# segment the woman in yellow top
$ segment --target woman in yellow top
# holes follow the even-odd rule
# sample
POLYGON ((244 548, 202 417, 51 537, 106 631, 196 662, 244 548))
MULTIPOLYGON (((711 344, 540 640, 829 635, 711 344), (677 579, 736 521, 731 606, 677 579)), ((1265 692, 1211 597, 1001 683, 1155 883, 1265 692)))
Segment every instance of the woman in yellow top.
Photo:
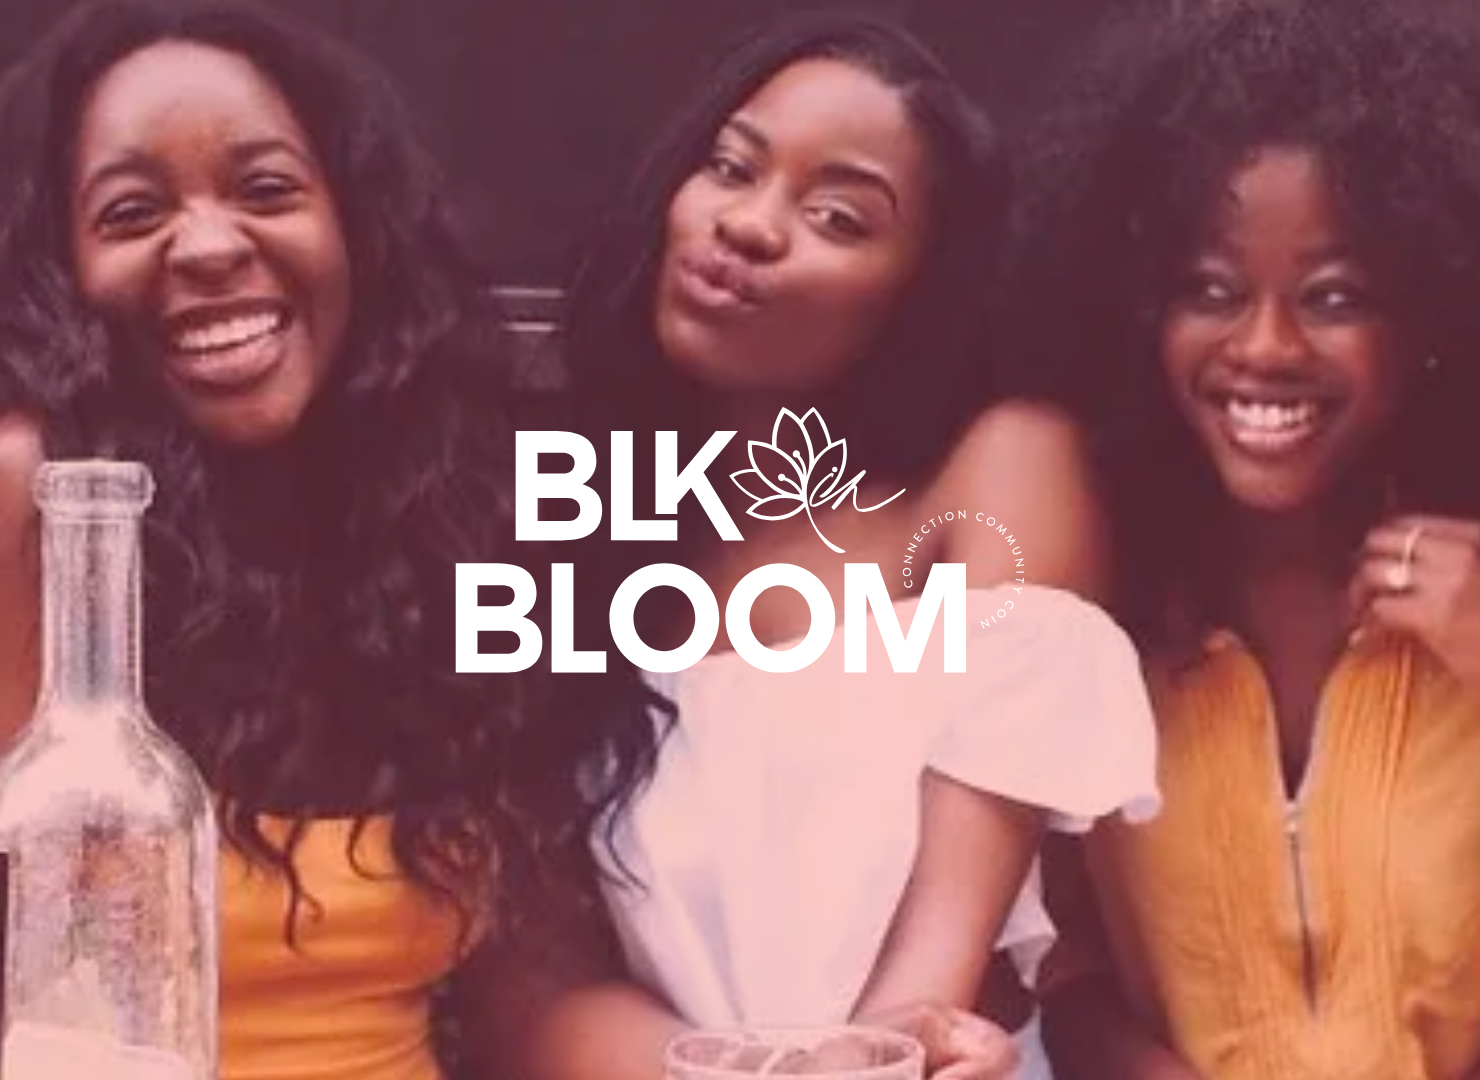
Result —
POLYGON ((1085 844, 1093 902, 1060 910, 1065 943, 1049 993, 1050 1042, 1060 1080, 1455 1080, 1480 1074, 1480 365, 1480 55, 1460 28, 1428 23, 1395 4, 1231 1, 1131 36, 1080 81, 1072 101, 1044 130, 1027 170, 1012 314, 1021 377, 1077 410, 1088 429, 1111 520, 1120 611, 1147 658, 1161 733, 1162 816, 1143 829, 1105 822, 1085 844))
POLYGON ((573 752, 580 738, 551 716, 529 724, 536 684, 522 676, 459 676, 452 660, 454 563, 509 559, 514 398, 494 315, 445 224, 440 181, 387 82, 363 61, 308 30, 230 6, 123 1, 79 8, 36 46, 0 89, 0 729, 8 736, 25 719, 35 687, 37 575, 29 481, 40 456, 109 455, 147 462, 159 485, 146 533, 146 690, 153 714, 187 747, 222 797, 223 1075, 227 1080, 435 1080, 429 1005, 433 986, 454 975, 459 1007, 480 1011, 501 970, 486 957, 543 852, 584 831, 585 804, 544 763, 573 752))

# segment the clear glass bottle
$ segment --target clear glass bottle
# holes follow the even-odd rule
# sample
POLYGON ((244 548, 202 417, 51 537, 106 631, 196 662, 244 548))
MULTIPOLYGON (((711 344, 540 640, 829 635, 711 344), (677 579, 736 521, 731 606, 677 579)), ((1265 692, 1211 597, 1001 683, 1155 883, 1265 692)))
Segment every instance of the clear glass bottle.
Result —
POLYGON ((36 714, 0 767, 0 847, 8 862, 8 912, 5 926, 3 1047, 0 1069, 6 1080, 216 1080, 218 986, 217 833, 210 793, 191 760, 151 722, 142 699, 140 640, 140 521, 154 490, 148 469, 132 462, 48 462, 36 477, 35 494, 42 512, 43 670, 36 714))

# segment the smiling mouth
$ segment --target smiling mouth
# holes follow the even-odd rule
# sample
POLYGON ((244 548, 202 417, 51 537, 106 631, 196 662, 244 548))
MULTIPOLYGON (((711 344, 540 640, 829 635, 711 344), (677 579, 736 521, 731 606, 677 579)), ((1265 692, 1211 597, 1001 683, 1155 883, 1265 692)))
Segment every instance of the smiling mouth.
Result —
POLYGON ((1271 398, 1231 392, 1213 395, 1210 403, 1220 416, 1221 425, 1231 443, 1244 450, 1265 456, 1290 453, 1303 448, 1323 432, 1333 411, 1333 404, 1329 399, 1312 396, 1271 398))
POLYGON ((232 393, 250 389, 276 369, 284 358, 285 335, 294 323, 292 310, 285 305, 275 303, 235 309, 197 310, 167 320, 165 334, 169 370, 177 380, 207 392, 232 393))
POLYGON ((200 355, 238 348, 285 330, 290 320, 289 312, 284 308, 249 314, 233 315, 206 322, 179 327, 168 337, 173 352, 188 355, 200 355))

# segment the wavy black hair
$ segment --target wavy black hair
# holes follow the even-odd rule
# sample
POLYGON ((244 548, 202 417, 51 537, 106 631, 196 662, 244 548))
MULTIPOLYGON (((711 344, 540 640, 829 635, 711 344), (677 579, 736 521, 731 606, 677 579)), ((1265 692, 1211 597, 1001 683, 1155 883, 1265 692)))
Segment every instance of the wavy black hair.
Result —
MULTIPOLYGON (((738 108, 785 68, 807 59, 836 59, 870 73, 897 92, 932 153, 931 236, 920 266, 873 348, 812 400, 833 430, 843 431, 872 474, 909 481, 937 466, 985 392, 986 310, 1006 219, 1009 183, 1005 154, 995 130, 932 54, 903 28, 889 21, 856 13, 817 10, 766 23, 734 44, 653 140, 583 255, 569 291, 562 338, 574 422, 601 448, 610 430, 633 430, 642 446, 645 431, 674 430, 695 448, 723 425, 718 392, 682 375, 663 354, 655 334, 653 300, 664 249, 668 207, 679 188, 703 166, 721 129, 738 108)), ((617 782, 605 819, 610 841, 624 807, 652 771, 663 734, 676 716, 675 704, 649 687, 627 661, 615 658, 607 677, 566 681, 567 711, 590 714, 612 742, 624 746, 631 766, 611 773, 617 782)), ((669 545, 588 545, 578 623, 611 651, 604 606, 619 579, 650 557, 682 562, 669 545)))
POLYGON ((930 149, 935 180, 931 194, 932 232, 922 264, 875 346, 815 401, 828 423, 843 431, 873 472, 907 479, 928 473, 948 449, 959 425, 983 396, 982 316, 1006 218, 1009 178, 1000 141, 990 123, 925 47, 894 22, 856 13, 821 11, 792 16, 754 30, 731 49, 656 138, 624 190, 616 198, 573 280, 565 324, 564 349, 590 431, 679 429, 706 436, 718 427, 714 393, 681 376, 662 354, 654 335, 652 300, 665 243, 667 210, 676 192, 704 163, 720 130, 733 113, 783 69, 806 59, 829 58, 855 65, 897 91, 930 149))
POLYGON ((520 408, 497 312, 449 226, 439 174, 390 82, 364 58, 307 27, 240 4, 106 0, 75 9, 0 85, 0 406, 36 417, 52 455, 102 454, 144 461, 156 476, 158 495, 146 523, 146 690, 153 715, 186 747, 223 798, 225 834, 246 854, 286 874, 292 886, 286 933, 305 899, 292 857, 303 831, 316 816, 355 817, 394 812, 393 851, 412 880, 459 901, 465 916, 509 915, 550 848, 582 835, 602 796, 600 788, 577 789, 572 761, 585 755, 584 731, 544 712, 537 676, 458 674, 454 664, 454 563, 520 560, 512 538, 512 449, 520 408), (199 42, 245 57, 283 93, 303 125, 329 179, 349 252, 353 308, 343 353, 298 428, 282 445, 244 452, 215 445, 188 424, 79 294, 69 252, 70 157, 86 95, 111 65, 154 42, 199 42), (286 816, 294 823, 285 844, 269 838, 262 815, 286 816))
POLYGON ((1370 272, 1413 368, 1393 430, 1392 495, 1400 509, 1480 516, 1480 424, 1480 189, 1480 63, 1469 18, 1458 5, 1425 7, 1372 0, 1225 0, 1177 18, 1133 22, 1110 34, 1100 54, 1077 71, 1061 103, 1030 131, 1020 156, 1022 198, 1016 209, 1004 290, 1004 389, 1065 404, 1088 427, 1113 518, 1120 613, 1142 641, 1193 640, 1210 624, 1218 574, 1211 540, 1225 496, 1206 456, 1172 402, 1159 356, 1159 328, 1188 266, 1215 195, 1254 151, 1274 145, 1307 148, 1319 155, 1333 190, 1342 227, 1370 272))

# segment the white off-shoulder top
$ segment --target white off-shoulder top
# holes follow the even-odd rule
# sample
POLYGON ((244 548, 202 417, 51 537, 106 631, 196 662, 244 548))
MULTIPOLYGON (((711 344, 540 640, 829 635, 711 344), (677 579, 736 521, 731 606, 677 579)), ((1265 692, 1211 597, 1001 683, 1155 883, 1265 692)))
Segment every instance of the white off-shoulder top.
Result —
MULTIPOLYGON (((820 659, 797 673, 764 673, 733 652, 712 654, 682 672, 648 677, 677 706, 678 719, 662 746, 655 777, 615 827, 615 852, 639 885, 609 879, 605 893, 632 972, 696 1025, 812 1025, 846 1020, 864 988, 908 880, 919 843, 921 774, 927 767, 981 790, 1047 809, 1054 827, 1077 830, 1118 809, 1137 820, 1157 809, 1154 725, 1137 657, 1127 637, 1102 610, 1067 592, 1037 586, 967 590, 966 673, 943 672, 943 613, 915 673, 894 673, 870 612, 867 673, 844 673, 842 627, 820 659)), ((1033 873, 998 940, 1030 974, 1053 937, 1033 873)), ((906 633, 918 601, 905 598, 893 606, 906 633)), ((1043 1075, 1039 1048, 1026 1048, 1036 1074, 1043 1075)), ((604 842, 597 856, 615 871, 604 842)))

